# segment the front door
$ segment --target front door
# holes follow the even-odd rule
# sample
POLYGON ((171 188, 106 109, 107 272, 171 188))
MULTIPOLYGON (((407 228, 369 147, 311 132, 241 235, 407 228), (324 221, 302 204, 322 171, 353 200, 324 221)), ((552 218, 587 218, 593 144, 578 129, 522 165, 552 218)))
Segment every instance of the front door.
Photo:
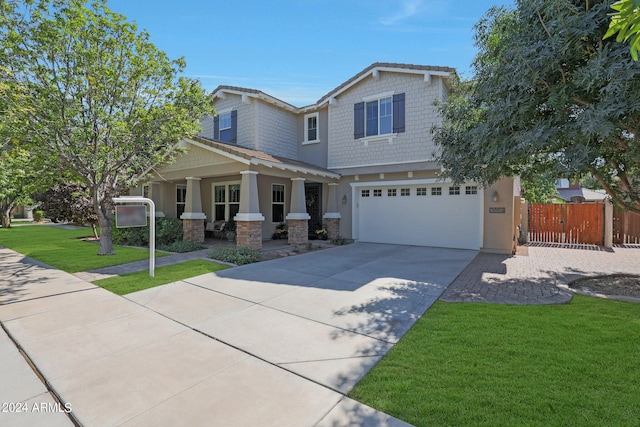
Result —
POLYGON ((307 212, 310 216, 308 228, 310 234, 315 232, 316 229, 322 228, 322 184, 318 183, 305 183, 305 195, 307 212))

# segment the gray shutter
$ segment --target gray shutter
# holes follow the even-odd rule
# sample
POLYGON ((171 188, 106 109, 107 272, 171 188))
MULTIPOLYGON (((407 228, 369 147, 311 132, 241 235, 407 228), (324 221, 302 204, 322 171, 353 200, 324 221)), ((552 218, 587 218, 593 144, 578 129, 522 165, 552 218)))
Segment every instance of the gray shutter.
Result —
POLYGON ((214 134, 213 139, 217 141, 221 140, 220 139, 220 133, 219 116, 215 115, 217 116, 214 116, 214 134))
POLYGON ((393 132, 398 133, 405 132, 405 93, 393 95, 393 132))
POLYGON ((232 110, 231 113, 231 121, 230 138, 229 142, 235 144, 237 144, 237 110, 232 110))
POLYGON ((364 137, 365 126, 364 125, 364 120, 365 116, 364 111, 365 102, 362 102, 354 104, 354 139, 359 139, 364 137))

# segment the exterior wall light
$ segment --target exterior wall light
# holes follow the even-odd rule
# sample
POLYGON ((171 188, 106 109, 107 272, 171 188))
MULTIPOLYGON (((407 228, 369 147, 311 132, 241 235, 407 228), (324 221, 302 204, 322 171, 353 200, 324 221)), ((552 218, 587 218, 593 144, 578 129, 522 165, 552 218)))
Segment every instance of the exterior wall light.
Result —
POLYGON ((342 200, 342 204, 346 204, 347 202, 347 196, 345 195, 343 195, 342 200))
POLYGON ((497 190, 494 190, 492 194, 492 201, 494 202, 498 202, 499 200, 499 196, 497 190))

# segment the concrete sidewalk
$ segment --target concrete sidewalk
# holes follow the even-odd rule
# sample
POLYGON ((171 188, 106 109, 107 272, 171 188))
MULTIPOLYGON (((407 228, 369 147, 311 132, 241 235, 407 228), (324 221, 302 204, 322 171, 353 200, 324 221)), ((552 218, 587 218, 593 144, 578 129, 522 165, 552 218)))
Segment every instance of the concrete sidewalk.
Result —
POLYGON ((76 277, 40 264, 7 249, 0 249, 0 322, 37 369, 52 392, 60 398, 60 406, 50 405, 52 397, 33 371, 27 368, 13 341, 0 334, 0 353, 3 357, 2 402, 33 402, 48 410, 35 412, 31 406, 21 413, 0 413, 0 425, 71 425, 72 420, 87 426, 261 425, 286 426, 382 425, 399 426, 407 424, 351 400, 340 393, 203 334, 137 303, 110 293, 76 277), (64 414, 65 404, 71 411, 64 414))

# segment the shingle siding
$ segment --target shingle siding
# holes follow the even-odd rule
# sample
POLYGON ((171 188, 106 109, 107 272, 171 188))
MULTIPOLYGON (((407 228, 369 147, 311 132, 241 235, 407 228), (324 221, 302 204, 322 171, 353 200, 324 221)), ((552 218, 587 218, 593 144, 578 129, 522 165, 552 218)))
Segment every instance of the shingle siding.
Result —
POLYGON ((254 99, 251 104, 255 106, 259 133, 257 137, 258 145, 256 149, 267 153, 292 159, 297 159, 298 150, 297 145, 297 126, 295 114, 264 102, 254 99))
MULTIPOLYGON (((217 112, 232 110, 236 110, 238 119, 237 124, 237 145, 243 147, 251 149, 257 149, 256 144, 255 132, 256 126, 255 114, 253 102, 249 104, 243 104, 240 95, 227 94, 225 99, 217 98, 214 104, 217 112)), ((199 136, 215 140, 214 133, 213 117, 205 117, 201 122, 203 129, 199 136)))
POLYGON ((367 78, 338 97, 338 105, 329 105, 329 124, 328 168, 335 168, 377 164, 407 162, 431 159, 435 148, 431 137, 431 128, 439 119, 433 101, 441 98, 441 79, 434 76, 430 85, 426 83, 423 76, 404 73, 380 72, 378 79, 367 78), (389 92, 405 93, 405 133, 398 133, 391 144, 386 139, 371 141, 366 145, 359 139, 354 139, 354 104, 362 102, 364 97, 389 92))

